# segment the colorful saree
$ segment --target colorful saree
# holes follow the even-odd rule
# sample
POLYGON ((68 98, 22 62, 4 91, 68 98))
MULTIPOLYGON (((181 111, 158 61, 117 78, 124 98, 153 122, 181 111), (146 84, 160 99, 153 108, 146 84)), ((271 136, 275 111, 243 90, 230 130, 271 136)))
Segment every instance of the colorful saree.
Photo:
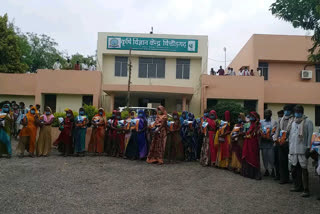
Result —
POLYGON ((12 153, 11 140, 11 129, 13 121, 13 119, 10 114, 11 113, 6 113, 2 112, 0 117, 2 121, 1 122, 3 126, 0 126, 0 157, 4 154, 8 155, 8 157, 11 157, 12 153))

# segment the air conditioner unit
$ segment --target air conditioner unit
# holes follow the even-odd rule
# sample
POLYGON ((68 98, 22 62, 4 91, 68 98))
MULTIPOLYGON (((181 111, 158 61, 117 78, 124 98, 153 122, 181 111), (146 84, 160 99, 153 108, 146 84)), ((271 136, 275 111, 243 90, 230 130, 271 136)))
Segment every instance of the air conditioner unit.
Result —
POLYGON ((310 70, 302 70, 301 73, 301 79, 312 79, 312 71, 310 70))

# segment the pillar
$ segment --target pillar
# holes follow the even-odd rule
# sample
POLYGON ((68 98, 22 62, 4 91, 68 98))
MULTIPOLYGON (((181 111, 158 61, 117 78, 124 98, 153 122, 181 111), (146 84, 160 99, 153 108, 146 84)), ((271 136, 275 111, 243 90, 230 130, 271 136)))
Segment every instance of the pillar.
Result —
POLYGON ((110 94, 110 104, 109 109, 110 107, 110 111, 111 113, 114 109, 114 97, 115 99, 114 94, 110 94))
POLYGON ((182 111, 186 111, 186 98, 184 95, 182 98, 182 111))
POLYGON ((258 107, 257 111, 260 115, 260 118, 263 119, 264 117, 264 100, 263 99, 259 99, 258 102, 258 107))

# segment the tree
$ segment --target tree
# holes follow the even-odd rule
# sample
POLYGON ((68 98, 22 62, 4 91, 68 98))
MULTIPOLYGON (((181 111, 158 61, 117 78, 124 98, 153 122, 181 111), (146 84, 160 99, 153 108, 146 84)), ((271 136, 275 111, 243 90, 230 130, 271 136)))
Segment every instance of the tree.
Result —
POLYGON ((310 30, 314 32, 312 37, 313 45, 309 50, 310 53, 309 58, 310 61, 315 63, 320 61, 320 4, 319 0, 276 0, 270 7, 272 14, 279 18, 292 23, 293 27, 297 28, 301 28, 305 30, 310 30))
POLYGON ((0 72, 11 73, 23 73, 27 70, 27 66, 26 64, 21 62, 21 55, 22 57, 21 51, 19 45, 18 37, 15 32, 13 26, 9 23, 8 22, 8 17, 6 13, 4 16, 0 16, 0 72))
POLYGON ((77 54, 72 55, 70 61, 72 64, 73 65, 77 63, 75 62, 79 61, 79 63, 87 62, 85 63, 89 65, 91 64, 91 63, 95 65, 96 63, 95 57, 93 55, 89 56, 91 55, 87 55, 87 57, 86 57, 83 55, 79 53, 75 53, 77 54))
POLYGON ((226 110, 230 111, 231 119, 231 123, 233 124, 237 123, 237 119, 240 113, 244 113, 249 112, 243 108, 240 104, 234 101, 230 100, 221 100, 217 102, 217 104, 213 106, 213 109, 216 111, 219 118, 220 119, 224 120, 224 114, 226 110))

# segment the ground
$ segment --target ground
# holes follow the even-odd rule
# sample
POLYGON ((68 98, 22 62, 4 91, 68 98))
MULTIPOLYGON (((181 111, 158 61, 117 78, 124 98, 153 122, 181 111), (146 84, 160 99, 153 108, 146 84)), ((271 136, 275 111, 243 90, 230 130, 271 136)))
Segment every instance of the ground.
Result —
POLYGON ((197 162, 161 165, 150 165, 141 161, 133 161, 109 157, 60 157, 55 150, 49 158, 19 158, 15 156, 11 159, 0 158, 0 213, 92 213, 176 213, 265 213, 320 214, 320 201, 315 200, 315 192, 319 190, 318 180, 313 171, 310 172, 311 188, 312 197, 307 199, 301 198, 299 193, 289 193, 290 185, 281 185, 269 178, 258 181, 245 178, 226 170, 200 166, 197 162))

